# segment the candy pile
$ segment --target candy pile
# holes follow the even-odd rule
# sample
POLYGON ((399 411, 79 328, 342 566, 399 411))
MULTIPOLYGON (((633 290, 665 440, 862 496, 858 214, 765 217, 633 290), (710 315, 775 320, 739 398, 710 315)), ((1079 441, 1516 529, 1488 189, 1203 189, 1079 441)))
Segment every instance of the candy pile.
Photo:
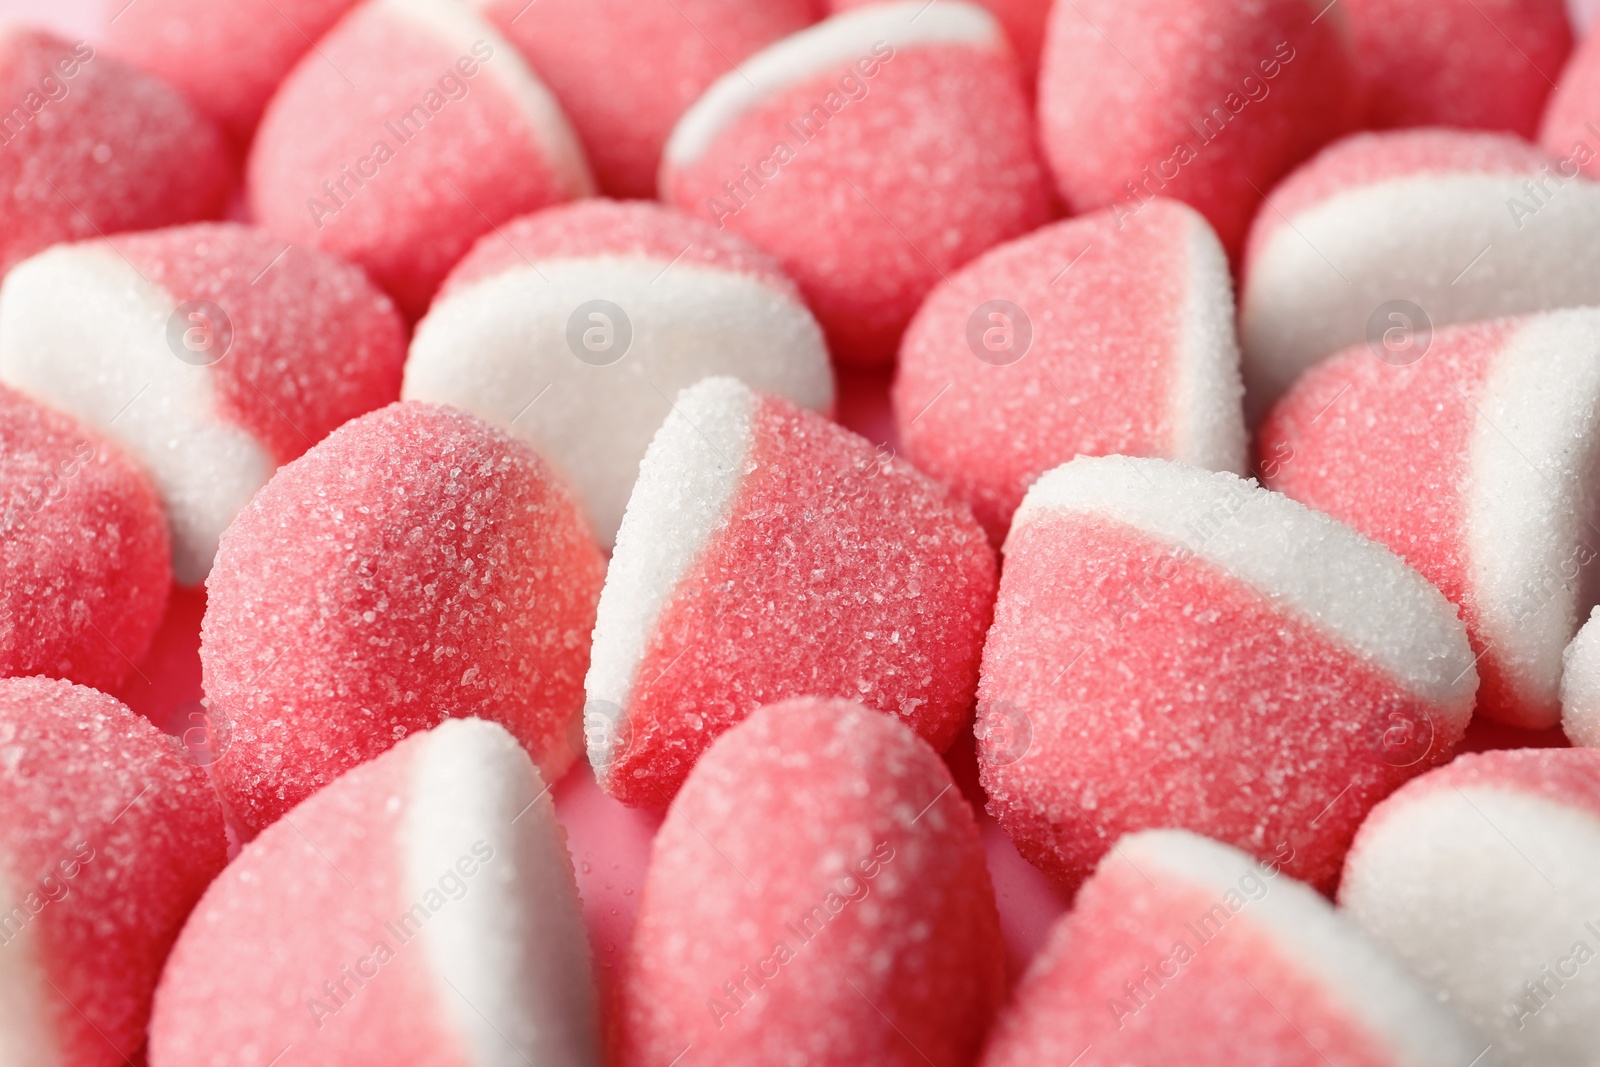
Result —
POLYGON ((68 13, 26 0, 28 19, 0 18, 0 1067, 848 1067, 1233 1067, 1600 1067, 1600 32, 1589 0, 145 0, 110 4, 79 40, 44 27, 68 13))

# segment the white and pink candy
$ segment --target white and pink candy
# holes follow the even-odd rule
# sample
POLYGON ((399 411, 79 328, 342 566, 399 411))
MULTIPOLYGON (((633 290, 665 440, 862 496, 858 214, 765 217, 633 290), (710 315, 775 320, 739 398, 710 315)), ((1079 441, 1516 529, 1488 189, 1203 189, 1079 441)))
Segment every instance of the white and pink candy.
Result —
POLYGON ((1040 226, 1049 216, 1048 196, 1031 129, 1030 110, 1011 49, 993 15, 971 4, 904 0, 839 14, 767 48, 718 80, 681 118, 666 146, 659 185, 662 198, 731 230, 775 255, 798 284, 826 330, 835 358, 846 363, 891 363, 899 336, 924 295, 946 274, 993 245, 1040 226))
POLYGON ((1600 791, 1600 753, 1592 750, 1526 749, 1464 756, 1403 788, 1374 811, 1351 848, 1339 894, 1340 906, 1377 941, 1388 947, 1508 1063, 1533 1067, 1574 1067, 1591 1062, 1600 1036, 1600 791))
POLYGON ((208 889, 179 938, 157 994, 150 1030, 150 1063, 163 1067, 213 1065, 221 1050, 254 1067, 281 1061, 329 1067, 359 1063, 423 1063, 486 1067, 523 1063, 591 1067, 599 1061, 596 999, 571 859, 544 780, 515 740, 497 725, 475 720, 447 722, 348 772, 299 806, 246 847, 208 889))
POLYGON ((795 287, 769 255, 699 218, 653 203, 588 200, 519 218, 484 237, 452 272, 412 342, 403 388, 405 398, 450 404, 498 424, 533 445, 574 488, 602 545, 612 545, 650 437, 667 416, 675 393, 707 376, 726 374, 815 410, 832 411, 833 381, 823 334, 795 287))
POLYGON ((118 1067, 134 1060, 143 1048, 152 995, 169 951, 196 900, 228 862, 223 813, 204 771, 189 760, 183 746, 116 700, 93 689, 44 678, 0 679, 0 912, 0 1062, 33 1067, 118 1067))
POLYGON ((893 397, 897 429, 910 460, 955 489, 997 542, 1036 477, 1080 454, 1158 456, 1208 468, 1244 472, 1246 454, 1231 279, 1226 255, 1202 216, 1179 202, 1162 199, 1128 221, 1104 211, 1056 224, 999 246, 943 281, 922 305, 902 341, 893 397))
POLYGON ((0 20, 0 197, 0 276, 24 259, 56 243, 217 217, 224 209, 235 174, 221 132, 170 85, 82 42, 72 42, 8 18, 0 20))
POLYGON ((1344 852, 1366 812, 1402 782, 1447 759, 1467 728, 1477 681, 1466 633, 1451 603, 1392 552, 1321 514, 1228 473, 1207 472, 1158 459, 1079 458, 1036 481, 1011 525, 995 617, 984 650, 977 725, 981 776, 991 811, 1025 856, 1070 891, 1124 832, 1181 826, 1277 862, 1291 874, 1324 889, 1334 884, 1344 852))
POLYGON ((110 440, 66 415, 36 403, 6 386, 0 386, 0 676, 50 675, 109 690, 121 685, 150 647, 166 608, 171 580, 170 551, 166 524, 154 486, 144 472, 110 440))
POLYGON ((629 804, 663 808, 714 738, 763 704, 794 696, 836 696, 900 718, 942 752, 967 722, 995 588, 996 559, 982 531, 966 507, 891 451, 778 397, 759 394, 733 379, 713 378, 681 392, 645 455, 601 595, 587 684, 588 753, 603 789, 629 804))
POLYGON ((1039 87, 1040 140, 1061 198, 1072 213, 1109 207, 1121 218, 1140 213, 1154 196, 1186 201, 1208 219, 1231 254, 1236 256, 1264 195, 1281 176, 1353 125, 1357 106, 1354 77, 1338 15, 1322 19, 1326 0, 1187 0, 1074 0, 1053 5, 1045 40, 1039 87))
POLYGON ((252 226, 199 224, 54 247, 16 267, 0 286, 0 381, 75 416, 120 443, 148 471, 162 498, 172 533, 173 573, 186 586, 204 581, 223 530, 281 463, 294 459, 342 423, 398 397, 405 347, 404 325, 392 304, 360 270, 314 249, 292 245, 252 226))
POLYGON ((714 742, 675 798, 655 840, 620 997, 616 1058, 619 1067, 655 1067, 685 1053, 703 1067, 742 1067, 749 1064, 881 1065, 970 1064, 1004 995, 1004 957, 993 893, 974 814, 936 753, 901 722, 849 701, 801 698, 762 708, 714 742))
POLYGON ((1245 1063, 1295 1067, 1486 1067, 1504 1062, 1450 1013, 1423 984, 1312 890, 1271 863, 1182 830, 1150 830, 1121 838, 1080 892, 1074 909, 1059 921, 990 1037, 981 1067, 1118 1067, 1180 1063, 1197 1067, 1230 1067, 1245 1063))
POLYGON ((1392 364, 1363 344, 1312 367, 1263 422, 1257 447, 1266 484, 1342 521, 1400 554, 1462 609, 1482 680, 1476 706, 1487 716, 1516 726, 1544 730, 1560 721, 1562 654, 1590 606, 1600 542, 1593 488, 1600 470, 1600 310, 1585 308, 1447 327, 1433 334, 1427 348, 1392 364))
POLYGON ((411 318, 420 317, 442 279, 479 237, 515 216, 593 192, 592 178, 577 139, 549 91, 499 32, 457 0, 373 0, 352 10, 289 73, 267 107, 253 144, 248 170, 251 211, 259 224, 288 240, 328 250, 365 268, 411 318))
POLYGON ((232 746, 211 770, 246 839, 349 768, 450 717, 478 716, 502 723, 521 741, 550 783, 559 779, 578 755, 583 678, 604 565, 570 492, 527 445, 472 416, 444 406, 406 401, 351 421, 271 478, 227 530, 210 578, 200 653, 209 708, 231 728, 232 746))
POLYGON ((1352 136, 1327 148, 1271 192, 1270 208, 1256 215, 1243 272, 1240 325, 1248 420, 1254 423, 1306 368, 1329 354, 1363 342, 1388 350, 1391 362, 1415 358, 1432 330, 1450 324, 1562 307, 1600 304, 1600 184, 1579 177, 1578 161, 1561 159, 1509 135, 1441 129, 1418 129, 1352 136))

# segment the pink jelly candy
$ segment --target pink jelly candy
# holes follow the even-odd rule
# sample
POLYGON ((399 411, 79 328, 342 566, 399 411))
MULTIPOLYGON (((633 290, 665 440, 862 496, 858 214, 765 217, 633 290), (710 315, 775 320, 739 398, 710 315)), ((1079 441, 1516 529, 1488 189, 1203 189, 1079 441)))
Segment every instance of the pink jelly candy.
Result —
POLYGON ((1054 5, 1042 63, 1039 92, 1041 142, 1061 196, 1073 212, 1111 206, 1120 218, 1137 213, 1154 197, 1165 196, 1189 202, 1211 222, 1227 249, 1236 254, 1263 195, 1281 176, 1351 125, 1354 115, 1353 76, 1337 20, 1317 18, 1327 0, 1204 0, 1176 5, 1167 0, 1078 0, 1054 5))
POLYGON ((211 564, 221 532, 279 464, 294 458, 348 419, 396 399, 405 356, 405 326, 390 301, 359 270, 313 249, 291 245, 252 226, 201 224, 56 247, 19 265, 0 287, 0 378, 114 436, 151 474, 171 522, 174 574, 184 585, 200 584, 211 564))
POLYGON ((107 28, 106 48, 114 54, 162 78, 185 93, 195 106, 218 121, 239 145, 246 145, 270 96, 296 63, 357 0, 138 0, 116 11, 107 28))
POLYGON ((171 582, 168 535, 156 492, 148 477, 114 443, 71 418, 0 385, 0 676, 49 675, 108 690, 120 685, 148 649, 163 616, 171 582))
POLYGON ((601 188, 616 196, 653 197, 662 148, 678 118, 710 84, 764 47, 811 24, 818 14, 814 0, 539 0, 480 0, 480 10, 515 44, 554 93, 581 138, 601 188))
POLYGON ((1466 728, 1477 683, 1465 630, 1450 602, 1390 551, 1319 513, 1237 477, 1155 459, 1080 458, 1043 476, 1030 490, 1008 534, 998 603, 984 652, 977 726, 981 777, 994 813, 1023 856, 1072 889, 1123 832, 1163 826, 1189 828, 1273 861, 1320 888, 1332 885, 1348 843, 1367 810, 1405 780, 1447 759, 1466 728))
POLYGON ((1510 1063, 1532 1065, 1584 1064, 1600 1045, 1600 984, 1592 969, 1600 939, 1600 753, 1590 750, 1526 749, 1467 755, 1403 788, 1373 811, 1351 848, 1339 894, 1340 905, 1377 941, 1392 951, 1510 1063))
POLYGON ((1573 35, 1562 0, 1473 0, 1469 4, 1445 0, 1343 0, 1338 9, 1352 37, 1352 53, 1364 106, 1364 124, 1373 128, 1433 126, 1506 130, 1528 138, 1534 136, 1546 100, 1572 47, 1573 35))
POLYGON ((1431 335, 1427 350, 1390 363, 1365 345, 1348 350, 1310 370, 1264 422, 1258 444, 1265 483, 1350 525, 1404 557, 1462 609, 1482 680, 1477 707, 1497 720, 1538 730, 1559 722, 1562 655, 1590 604, 1600 544, 1590 490, 1600 476, 1600 309, 1579 309, 1450 327, 1431 335))
POLYGON ((312 1067, 426 1063, 481 1067, 516 1064, 593 1065, 599 1057, 591 956, 579 909, 572 862, 544 780, 512 737, 496 724, 469 720, 448 722, 339 777, 248 844, 205 894, 179 938, 159 988, 150 1029, 150 1062, 161 1067, 211 1067, 223 1056, 240 1065, 303 1064, 312 1067))
POLYGON ((833 379, 822 331, 793 284, 770 257, 726 231, 661 204, 591 199, 522 217, 485 236, 453 272, 417 331, 406 367, 405 398, 447 403, 497 423, 530 442, 573 485, 602 545, 612 545, 648 442, 670 410, 670 396, 709 375, 727 374, 816 410, 829 411, 833 400, 833 379))
POLYGON ((1414 977, 1318 895, 1277 867, 1185 830, 1150 830, 1123 838, 1084 886, 1073 911, 1059 921, 991 1036, 981 1067, 1133 1067, 1179 1064, 1207 1067, 1264 1064, 1285 1067, 1478 1067, 1501 1062, 1414 977))
POLYGON ((0 276, 23 259, 55 243, 134 229, 151 228, 217 216, 225 204, 234 173, 221 132, 168 84, 80 42, 75 43, 14 22, 0 23, 0 99, 5 102, 0 124, 0 276))
POLYGON ((970 1064, 1004 992, 1004 960, 993 893, 974 815, 935 752, 898 721, 847 701, 802 698, 762 708, 711 746, 674 801, 655 840, 620 998, 619 1067, 669 1064, 676 1057, 700 1065, 803 1064, 816 1066, 970 1064))
POLYGON ((1560 307, 1600 303, 1600 183, 1562 177, 1564 163, 1510 135, 1425 128, 1354 136, 1330 146, 1272 191, 1272 209, 1261 212, 1251 232, 1240 303, 1240 328, 1248 421, 1253 425, 1306 368, 1329 354, 1362 342, 1387 350, 1390 362, 1416 358, 1432 330, 1448 324, 1560 307))
POLYGON ((7 1063, 119 1067, 142 1049, 152 996, 165 959, 191 908, 227 861, 223 814, 206 776, 179 744, 110 696, 72 683, 41 678, 0 679, 0 919, 0 1053, 7 1063))
POLYGON ((1574 52, 1561 75, 1544 114, 1538 139, 1548 152, 1563 161, 1562 174, 1569 177, 1578 172, 1591 179, 1600 178, 1600 36, 1590 33, 1574 52))
MULTIPOLYGON (((1018 58, 1026 85, 1031 92, 1036 80, 1051 0, 979 0, 1000 22, 1018 58)), ((855 9, 881 0, 829 0, 831 9, 834 13, 855 9)))
POLYGON ((726 378, 714 378, 681 392, 646 454, 617 539, 597 618, 585 713, 589 758, 605 791, 629 804, 664 807, 711 740, 757 707, 793 695, 846 697, 902 719, 942 752, 967 721, 996 584, 994 552, 968 510, 885 446, 878 447, 820 416, 726 378))
POLYGON ((591 178, 579 144, 554 99, 510 44, 466 5, 452 0, 374 0, 351 11, 291 72, 266 108, 249 160, 250 202, 258 222, 289 240, 321 247, 365 267, 413 318, 420 315, 447 272, 481 235, 517 215, 592 192, 591 178))
POLYGON ((254 833, 343 771, 390 748, 399 738, 452 717, 479 716, 504 724, 525 745, 549 782, 557 780, 577 755, 584 669, 604 565, 569 492, 525 444, 477 419, 449 408, 412 402, 396 404, 352 421, 275 475, 227 529, 209 581, 201 653, 210 710, 229 725, 232 746, 213 769, 224 797, 248 833, 254 833))
POLYGON ((801 288, 826 330, 835 358, 847 362, 889 362, 903 327, 939 278, 995 244, 1029 231, 1048 218, 1047 190, 1030 128, 1030 111, 1010 49, 994 16, 970 4, 908 0, 840 14, 766 49, 718 80, 682 117, 666 146, 660 182, 661 197, 747 238, 776 256, 801 288))
POLYGON ((903 339, 893 396, 897 430, 911 460, 955 489, 998 542, 1033 479, 1080 454, 1155 455, 1213 469, 1245 470, 1246 439, 1240 408, 1239 360, 1229 264, 1211 229, 1197 213, 1176 201, 1159 200, 1131 220, 1117 221, 1108 211, 1057 224, 993 249, 939 285, 919 310, 903 339))

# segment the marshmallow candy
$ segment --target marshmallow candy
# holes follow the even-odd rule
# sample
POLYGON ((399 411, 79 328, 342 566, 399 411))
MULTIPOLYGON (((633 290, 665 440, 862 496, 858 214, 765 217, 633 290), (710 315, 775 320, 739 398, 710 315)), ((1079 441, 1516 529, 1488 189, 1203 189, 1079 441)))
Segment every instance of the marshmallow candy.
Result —
POLYGON ((1567 737, 1576 745, 1600 749, 1600 625, 1595 621, 1600 615, 1600 607, 1596 607, 1563 654, 1561 683, 1562 725, 1567 737))
POLYGON ((120 685, 148 649, 162 619, 171 582, 168 536, 158 497, 147 476, 116 445, 72 419, 0 385, 0 676, 44 674, 107 689, 120 685))
POLYGON ((967 509, 902 459, 820 416, 724 377, 683 390, 645 455, 600 599, 585 715, 590 759, 603 789, 628 804, 661 807, 668 803, 695 761, 716 736, 763 704, 801 694, 846 697, 902 719, 942 752, 966 723, 996 583, 994 553, 967 509))
POLYGON ((1262 426, 1258 444, 1266 484, 1348 524, 1399 553, 1462 608, 1483 680, 1477 703, 1484 714, 1509 724, 1542 730, 1559 722, 1562 655, 1591 599, 1600 541, 1593 487, 1600 478, 1600 309, 1578 309, 1450 327, 1432 335, 1425 355, 1411 349, 1398 366, 1360 345, 1314 367, 1281 401, 1262 426))
POLYGON ((237 144, 246 145, 270 96, 295 64, 356 0, 191 0, 137 0, 116 12, 106 28, 108 51, 178 87, 199 108, 223 126, 237 144))
POLYGON ((384 751, 405 735, 453 717, 480 716, 503 724, 524 744, 548 781, 555 782, 575 758, 580 728, 581 686, 604 564, 568 491, 525 444, 470 416, 442 406, 404 402, 353 420, 272 478, 225 533, 208 591, 200 654, 210 709, 231 725, 231 748, 212 768, 220 790, 249 836, 345 770, 384 751))
POLYGON ((0 1062, 11 1067, 113 1067, 131 1062, 143 1045, 151 998, 164 962, 190 910, 227 861, 223 814, 203 771, 185 758, 182 746, 108 695, 63 681, 13 678, 0 680, 0 897, 0 1062))
POLYGON ((1251 233, 1242 291, 1240 323, 1248 421, 1253 423, 1314 361, 1362 341, 1392 349, 1392 362, 1411 357, 1434 328, 1454 323, 1600 302, 1600 184, 1578 179, 1576 163, 1556 159, 1512 136, 1428 129, 1356 135, 1330 147, 1276 188, 1251 233))
POLYGON ((676 1057, 699 1065, 802 1064, 829 1067, 868 1063, 890 1067, 971 1063, 1004 993, 1004 957, 994 896, 974 815, 937 754, 902 724, 852 702, 802 698, 762 708, 713 744, 676 797, 654 842, 620 998, 618 1067, 666 1065, 676 1057))
POLYGON ((58 242, 135 229, 152 228, 217 216, 224 208, 234 174, 221 133, 168 84, 80 43, 0 18, 0 178, 0 276, 22 260, 58 242))
POLYGON ((601 188, 616 196, 653 197, 661 152, 675 122, 709 85, 760 49, 811 24, 818 14, 814 0, 543 0, 531 6, 526 0, 476 0, 481 12, 503 32, 550 87, 577 130, 601 188))
POLYGON ((157 994, 150 1039, 151 1067, 210 1067, 222 1051, 239 1067, 267 1067, 277 1059, 319 1067, 367 1064, 537 1065, 593 1067, 599 1059, 591 960, 566 841, 543 779, 513 738, 496 724, 471 720, 445 723, 337 779, 250 843, 206 893, 179 939, 157 994))
POLYGON ((405 382, 405 397, 452 404, 518 433, 556 466, 575 488, 602 544, 611 545, 652 433, 662 424, 675 392, 709 375, 728 374, 821 411, 832 408, 833 384, 823 334, 794 286, 766 254, 697 218, 658 205, 592 200, 524 217, 485 237, 452 273, 413 341, 405 382))
POLYGON ((1310 888, 1232 848, 1182 830, 1150 830, 1123 838, 1083 888, 1073 911, 1060 919, 992 1035, 981 1067, 1057 1064, 1078 1067, 1121 1067, 1183 1063, 1195 1067, 1226 1067, 1246 1063, 1293 1067, 1482 1067, 1500 1062, 1406 970, 1310 888))
POLYGON ((1037 227, 1049 216, 1047 192, 1034 146, 1029 108, 1012 52, 995 18, 972 4, 905 0, 836 15, 761 52, 721 78, 683 115, 666 146, 660 180, 661 197, 755 242, 775 256, 798 283, 827 332, 835 358, 848 363, 889 363, 900 334, 923 297, 941 277, 988 248, 1037 227))
POLYGON ((1338 18, 1319 18, 1327 0, 1201 0, 1174 6, 1169 0, 1078 0, 1053 6, 1041 66, 1039 97, 1041 143, 1061 196, 1073 213, 1111 206, 1120 217, 1138 213, 1156 195, 1184 200, 1205 215, 1231 253, 1237 253, 1263 194, 1286 172, 1352 125, 1355 111, 1354 82, 1338 18))
MULTIPOLYGON (((995 15, 1001 24, 1019 60, 1025 83, 1031 89, 1035 85, 1051 0, 981 0, 981 5, 995 15)), ((882 0, 831 0, 829 7, 835 13, 856 9, 882 0)))
POLYGON ((1579 170, 1590 179, 1600 177, 1600 37, 1588 34, 1573 53, 1550 97, 1539 134, 1539 140, 1549 153, 1561 159, 1567 171, 1579 170))
POLYGON ((1156 459, 1080 458, 1043 476, 1030 490, 1008 534, 999 598, 984 652, 977 727, 981 777, 994 813, 1023 856, 1071 890, 1123 832, 1162 826, 1188 828, 1281 864, 1292 876, 1329 887, 1363 814, 1402 782, 1447 758, 1465 731, 1477 682, 1464 628, 1444 596, 1389 551, 1325 516, 1230 474, 1207 472, 1156 459))
POLYGON ((898 432, 912 461, 954 488, 998 542, 1033 479, 1079 454, 1155 455, 1213 469, 1245 470, 1245 444, 1230 271, 1224 253, 1203 217, 1177 201, 1161 200, 1120 224, 1109 211, 1056 224, 992 250, 938 286, 916 315, 903 340, 893 398, 898 432))
POLYGON ((249 161, 250 202, 257 221, 286 239, 321 247, 363 266, 413 318, 420 316, 441 280, 478 238, 512 217, 592 192, 592 181, 578 142, 554 98, 500 34, 457 0, 373 0, 352 10, 289 74, 262 118, 249 161))
POLYGON ((1581 1067, 1592 1063, 1600 1038, 1600 788, 1600 753, 1585 749, 1526 749, 1465 756, 1400 790, 1372 813, 1352 847, 1340 889, 1340 905, 1374 938, 1395 953, 1494 1048, 1506 1063, 1530 1067, 1581 1067))
POLYGON ((1466 4, 1445 0, 1346 0, 1340 6, 1352 39, 1352 52, 1364 102, 1364 125, 1373 128, 1436 126, 1506 130, 1529 138, 1535 134, 1545 102, 1571 50, 1573 35, 1562 0, 1476 0, 1466 4))
POLYGON ((151 474, 171 523, 174 574, 185 585, 203 582, 223 529, 279 464, 296 457, 342 422, 397 398, 404 359, 405 328, 393 306, 357 269, 309 248, 294 247, 257 229, 230 223, 198 225, 60 246, 20 264, 0 287, 0 379, 114 436, 151 474))

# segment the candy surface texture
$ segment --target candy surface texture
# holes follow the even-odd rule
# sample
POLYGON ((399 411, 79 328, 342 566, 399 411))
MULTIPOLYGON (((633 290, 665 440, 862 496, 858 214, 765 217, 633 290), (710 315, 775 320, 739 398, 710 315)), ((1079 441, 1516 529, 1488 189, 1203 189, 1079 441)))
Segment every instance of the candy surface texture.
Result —
POLYGON ((479 716, 501 723, 524 745, 549 782, 560 778, 577 754, 582 680, 604 566, 569 493, 525 445, 472 417, 442 406, 407 402, 355 419, 276 475, 229 528, 210 579, 201 653, 210 708, 230 725, 233 744, 213 769, 222 792, 248 836, 351 766, 382 753, 403 737, 452 717, 479 716))

